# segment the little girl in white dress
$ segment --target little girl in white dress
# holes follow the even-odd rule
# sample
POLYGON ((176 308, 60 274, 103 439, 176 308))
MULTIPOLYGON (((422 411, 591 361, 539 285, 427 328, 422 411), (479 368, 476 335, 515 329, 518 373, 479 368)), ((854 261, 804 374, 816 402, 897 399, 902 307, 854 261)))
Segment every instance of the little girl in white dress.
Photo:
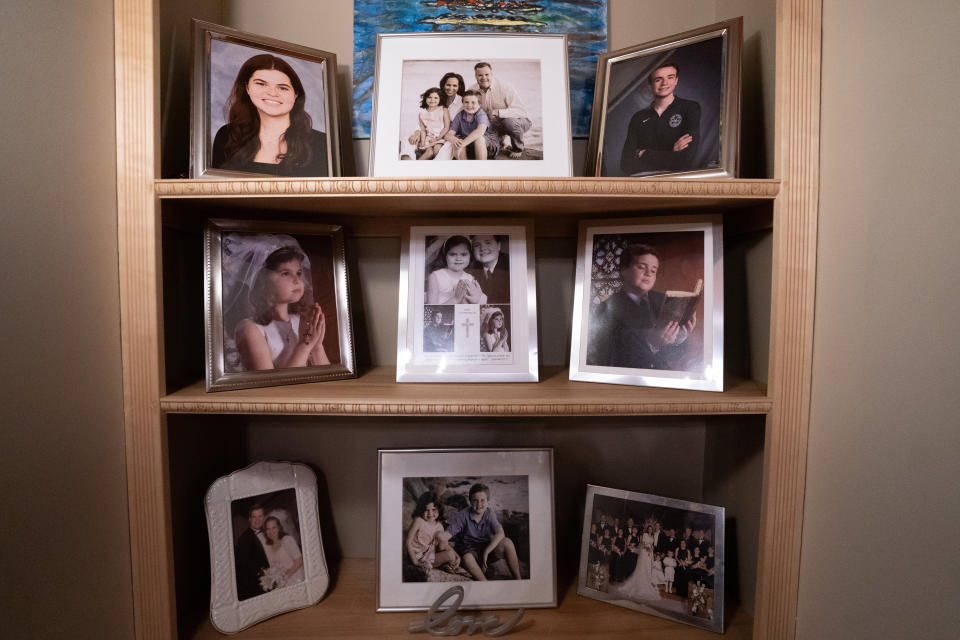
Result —
POLYGON ((675 576, 675 571, 677 564, 673 550, 668 550, 667 555, 662 561, 664 569, 664 577, 666 582, 665 589, 667 593, 672 593, 673 584, 675 576))
POLYGON ((472 255, 470 241, 464 236, 455 235, 447 239, 444 243, 441 252, 447 267, 434 270, 428 277, 427 287, 426 304, 486 304, 487 298, 480 289, 476 279, 464 270, 469 266, 472 255), (466 286, 458 286, 462 281, 466 286))

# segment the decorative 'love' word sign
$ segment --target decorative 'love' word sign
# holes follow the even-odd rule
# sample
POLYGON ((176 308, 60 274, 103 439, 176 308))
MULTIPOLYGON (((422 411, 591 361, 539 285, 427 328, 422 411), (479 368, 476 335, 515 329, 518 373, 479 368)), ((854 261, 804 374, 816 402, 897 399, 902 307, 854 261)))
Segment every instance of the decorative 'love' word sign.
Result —
POLYGON ((425 632, 435 636, 454 636, 466 631, 470 636, 480 630, 487 637, 499 637, 507 634, 517 626, 523 616, 524 610, 520 608, 509 618, 505 622, 501 623, 498 617, 492 614, 484 616, 460 616, 456 614, 464 598, 464 590, 462 586, 456 585, 447 590, 436 599, 428 610, 424 619, 411 622, 408 627, 408 631, 412 633, 425 632), (447 609, 443 611, 443 604, 453 596, 456 596, 456 601, 447 609))

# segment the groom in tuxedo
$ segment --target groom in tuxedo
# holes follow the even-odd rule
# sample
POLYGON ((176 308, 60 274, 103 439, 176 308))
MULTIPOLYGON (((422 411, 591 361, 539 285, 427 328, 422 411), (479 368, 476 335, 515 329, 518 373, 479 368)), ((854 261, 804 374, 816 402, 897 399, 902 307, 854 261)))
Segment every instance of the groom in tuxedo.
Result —
POLYGON ((269 566, 264 548, 265 538, 263 527, 265 516, 264 509, 258 504, 253 504, 248 511, 248 521, 249 527, 238 537, 235 547, 236 573, 238 600, 241 601, 264 593, 259 581, 262 570, 269 566))
POLYGON ((509 255, 501 252, 501 241, 495 235, 472 235, 471 239, 473 258, 471 266, 465 270, 476 279, 487 298, 487 304, 510 304, 510 282, 509 255))
POLYGON ((662 532, 655 546, 655 550, 660 553, 666 555, 667 551, 675 551, 679 546, 679 541, 676 536, 676 528, 668 528, 662 532))

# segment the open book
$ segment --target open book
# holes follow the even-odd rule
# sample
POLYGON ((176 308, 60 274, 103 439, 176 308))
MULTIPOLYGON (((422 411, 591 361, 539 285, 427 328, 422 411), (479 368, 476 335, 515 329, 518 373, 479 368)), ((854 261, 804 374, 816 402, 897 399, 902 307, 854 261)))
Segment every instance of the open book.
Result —
POLYGON ((665 327, 668 323, 676 321, 681 327, 686 324, 695 311, 703 291, 703 280, 699 278, 697 284, 693 291, 666 291, 663 305, 661 309, 657 323, 657 327, 665 327))

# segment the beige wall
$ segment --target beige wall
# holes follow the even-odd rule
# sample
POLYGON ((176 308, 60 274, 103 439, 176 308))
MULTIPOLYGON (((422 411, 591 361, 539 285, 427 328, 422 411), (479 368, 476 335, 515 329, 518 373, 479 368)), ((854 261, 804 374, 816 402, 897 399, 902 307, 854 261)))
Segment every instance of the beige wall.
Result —
POLYGON ((960 2, 928 0, 912 3, 830 0, 824 1, 821 199, 813 393, 797 636, 803 640, 840 638, 957 639, 960 620, 957 590, 960 585, 960 487, 960 394, 956 391, 960 357, 955 323, 960 311, 956 275, 960 268, 960 190, 957 178, 960 132, 955 115, 959 97, 957 32, 960 28, 960 2))
POLYGON ((132 604, 122 423, 117 270, 112 2, 106 0, 83 2, 4 2, 0 24, 0 48, 4 62, 0 69, 0 172, 3 188, 0 240, 0 325, 2 368, 0 376, 0 473, 2 480, 0 519, 3 537, 0 577, 4 637, 12 638, 128 638, 132 636, 132 604))

